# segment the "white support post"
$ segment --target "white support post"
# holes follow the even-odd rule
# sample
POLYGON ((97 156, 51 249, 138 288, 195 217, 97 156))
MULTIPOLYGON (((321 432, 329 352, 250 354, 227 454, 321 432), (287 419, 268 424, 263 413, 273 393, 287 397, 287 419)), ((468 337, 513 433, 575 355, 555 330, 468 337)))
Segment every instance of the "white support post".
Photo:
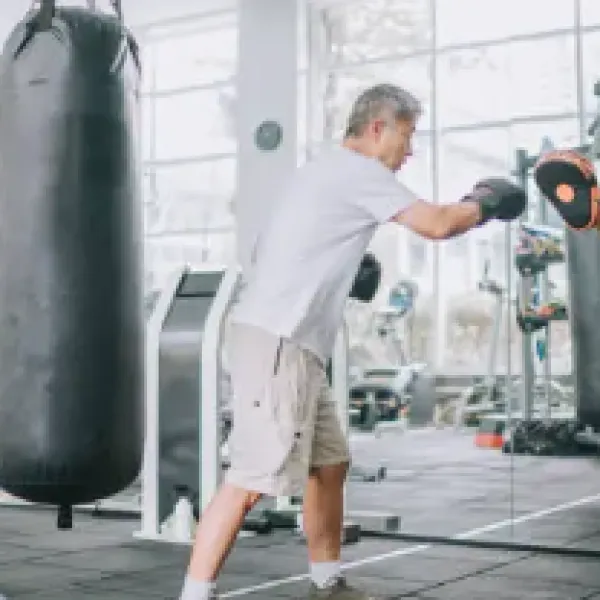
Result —
POLYGON ((201 392, 199 398, 200 427, 199 431, 200 441, 199 473, 200 491, 200 511, 204 511, 215 493, 220 482, 222 470, 222 459, 220 450, 221 402, 221 388, 220 384, 222 343, 225 320, 235 293, 240 275, 238 267, 233 267, 226 271, 213 302, 205 323, 202 344, 201 361, 199 366, 201 374, 201 392))
POLYGON ((239 54, 237 80, 237 93, 238 97, 236 119, 239 150, 235 206, 238 259, 244 274, 250 265, 256 240, 269 216, 272 206, 288 176, 297 166, 298 34, 300 23, 300 12, 297 0, 239 0, 238 17, 239 54), (275 149, 259 149, 256 137, 258 127, 266 121, 277 122, 283 131, 280 143, 275 149))
MULTIPOLYGON (((340 424, 347 440, 349 440, 350 427, 349 406, 349 363, 348 359, 349 349, 348 327, 345 318, 336 338, 332 360, 332 399, 335 403, 340 424)), ((347 515, 347 483, 344 487, 343 494, 344 515, 347 515)))
POLYGON ((164 324, 172 305, 176 293, 181 281, 188 269, 187 267, 177 269, 168 279, 159 297, 152 314, 146 324, 145 383, 145 443, 142 472, 141 521, 141 527, 136 536, 147 539, 157 539, 160 534, 160 527, 158 505, 159 449, 159 361, 160 337, 164 324))
POLYGON ((349 412, 349 366, 348 355, 349 351, 348 328, 345 319, 337 336, 334 350, 332 364, 332 398, 336 405, 339 419, 346 437, 349 436, 350 421, 349 412))

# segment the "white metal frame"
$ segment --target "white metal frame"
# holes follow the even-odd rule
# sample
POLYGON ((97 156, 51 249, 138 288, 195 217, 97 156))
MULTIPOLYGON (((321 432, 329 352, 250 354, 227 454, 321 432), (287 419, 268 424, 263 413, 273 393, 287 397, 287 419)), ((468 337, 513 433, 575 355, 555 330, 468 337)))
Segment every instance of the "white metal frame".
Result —
POLYGON ((344 434, 348 439, 350 426, 349 397, 349 351, 348 328, 345 319, 337 336, 333 354, 332 367, 332 398, 337 407, 339 419, 343 429, 344 434))
MULTIPOLYGON (((204 511, 216 491, 220 481, 221 470, 220 436, 220 416, 221 398, 220 377, 222 341, 225 321, 239 280, 240 273, 238 267, 230 267, 225 272, 204 324, 200 362, 198 366, 201 374, 201 386, 198 402, 200 414, 199 423, 200 448, 199 471, 200 497, 200 512, 204 511)), ((175 272, 163 290, 147 326, 146 357, 146 439, 142 480, 141 509, 141 529, 134 536, 143 539, 161 540, 162 536, 158 505, 159 469, 159 360, 160 336, 180 281, 189 270, 185 268, 175 272)), ((209 274, 217 271, 207 270, 202 272, 209 274)))
POLYGON ((141 500, 141 525, 136 537, 148 539, 154 539, 160 537, 160 527, 158 507, 159 445, 159 386, 160 382, 159 371, 160 338, 163 327, 172 305, 178 287, 182 279, 189 270, 187 267, 180 267, 168 277, 152 313, 146 325, 145 370, 145 436, 144 453, 141 482, 142 489, 141 500))
POLYGON ((223 334, 225 323, 240 277, 240 270, 235 266, 226 271, 213 302, 204 327, 200 368, 201 372, 201 393, 199 398, 200 414, 200 443, 199 478, 201 495, 200 500, 200 513, 205 510, 217 489, 221 475, 220 428, 221 390, 219 384, 220 380, 223 334))

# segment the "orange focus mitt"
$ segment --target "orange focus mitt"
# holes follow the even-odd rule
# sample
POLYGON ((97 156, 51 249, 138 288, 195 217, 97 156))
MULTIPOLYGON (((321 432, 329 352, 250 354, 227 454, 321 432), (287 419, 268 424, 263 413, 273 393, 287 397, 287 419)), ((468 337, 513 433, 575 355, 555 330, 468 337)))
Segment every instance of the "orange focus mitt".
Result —
POLYGON ((533 175, 536 184, 545 197, 549 200, 569 227, 576 230, 582 230, 592 228, 598 225, 598 203, 600 199, 600 194, 594 166, 588 158, 572 150, 553 150, 541 156, 534 168, 533 175))

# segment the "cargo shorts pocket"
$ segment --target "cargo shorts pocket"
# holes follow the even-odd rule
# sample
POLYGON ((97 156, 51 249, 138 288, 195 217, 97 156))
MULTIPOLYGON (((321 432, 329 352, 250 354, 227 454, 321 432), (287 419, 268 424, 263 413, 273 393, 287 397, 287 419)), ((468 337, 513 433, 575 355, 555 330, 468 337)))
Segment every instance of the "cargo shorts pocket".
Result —
POLYGON ((234 398, 233 409, 233 427, 230 440, 231 468, 259 476, 271 476, 281 472, 293 451, 298 431, 298 421, 301 416, 302 390, 299 384, 302 364, 295 360, 294 353, 285 341, 273 338, 276 342, 267 346, 256 345, 252 354, 246 357, 244 364, 237 363, 232 370, 232 382, 234 398))

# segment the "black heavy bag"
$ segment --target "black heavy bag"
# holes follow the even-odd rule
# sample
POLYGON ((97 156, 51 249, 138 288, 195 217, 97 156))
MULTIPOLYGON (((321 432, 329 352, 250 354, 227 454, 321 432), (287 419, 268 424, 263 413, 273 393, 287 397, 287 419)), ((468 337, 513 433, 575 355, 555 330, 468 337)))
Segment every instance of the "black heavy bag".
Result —
POLYGON ((0 488, 26 500, 57 505, 68 520, 72 505, 95 501, 121 491, 135 479, 140 470, 143 441, 143 291, 142 287, 140 177, 136 136, 140 70, 137 47, 119 18, 80 8, 55 8, 53 0, 45 0, 40 10, 30 12, 7 39, 0 64, 0 488))

